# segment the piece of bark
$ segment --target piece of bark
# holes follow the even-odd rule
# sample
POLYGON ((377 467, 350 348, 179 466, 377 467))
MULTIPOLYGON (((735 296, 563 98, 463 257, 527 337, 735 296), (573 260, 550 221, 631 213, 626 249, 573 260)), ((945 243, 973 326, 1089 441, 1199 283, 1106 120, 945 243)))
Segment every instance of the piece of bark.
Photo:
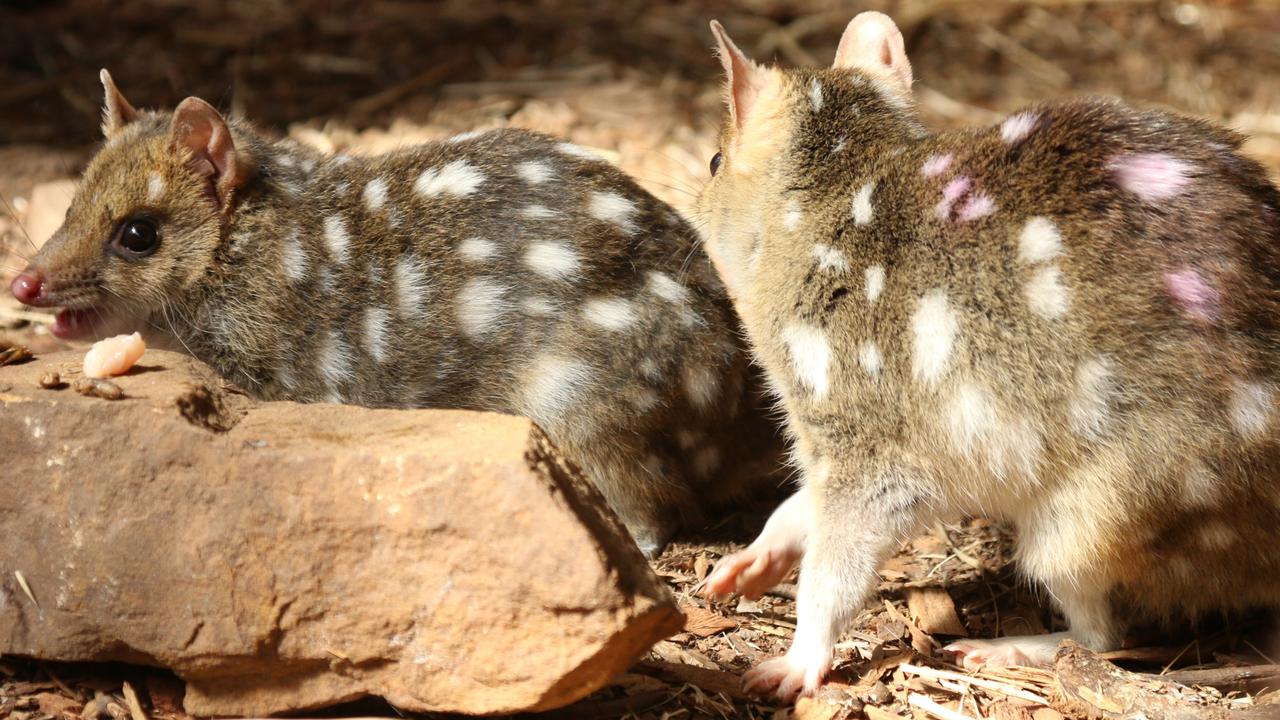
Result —
POLYGON ((1275 691, 1280 689, 1280 665, 1254 665, 1256 666, 1233 667, 1193 670, 1180 670, 1167 673, 1162 676, 1165 680, 1191 686, 1213 687, 1223 692, 1241 691, 1253 694, 1267 690, 1275 691))
POLYGON ((959 618, 952 598, 946 589, 938 587, 907 587, 904 592, 912 618, 920 629, 929 634, 968 637, 967 632, 959 618))
POLYGON ((699 637, 708 637, 717 633, 736 628, 739 624, 731 618, 727 618, 713 611, 693 605, 689 605, 680 607, 685 616, 683 631, 699 637))
POLYGON ((1068 639, 1059 645, 1055 661, 1056 681, 1054 707, 1069 716, 1073 713, 1092 719, 1105 720, 1137 720, 1141 718, 1169 720, 1240 720, 1246 716, 1218 705, 1197 702, 1195 691, 1152 675, 1127 672, 1068 639))

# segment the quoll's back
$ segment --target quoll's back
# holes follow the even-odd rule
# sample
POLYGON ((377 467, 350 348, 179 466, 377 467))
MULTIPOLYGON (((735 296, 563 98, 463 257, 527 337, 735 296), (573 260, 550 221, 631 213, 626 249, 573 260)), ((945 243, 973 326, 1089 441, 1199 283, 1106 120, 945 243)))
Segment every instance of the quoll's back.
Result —
POLYGON ((685 220, 592 152, 536 133, 510 129, 465 135, 372 157, 322 156, 291 141, 270 141, 243 122, 228 123, 204 102, 189 98, 172 114, 135 111, 107 80, 107 143, 88 168, 66 223, 13 287, 24 302, 65 306, 55 329, 67 336, 101 334, 123 324, 193 353, 259 396, 387 407, 458 407, 523 414, 537 421, 602 490, 646 551, 655 554, 682 522, 696 522, 703 510, 778 481, 779 446, 764 410, 766 402, 739 340, 732 308, 685 220))

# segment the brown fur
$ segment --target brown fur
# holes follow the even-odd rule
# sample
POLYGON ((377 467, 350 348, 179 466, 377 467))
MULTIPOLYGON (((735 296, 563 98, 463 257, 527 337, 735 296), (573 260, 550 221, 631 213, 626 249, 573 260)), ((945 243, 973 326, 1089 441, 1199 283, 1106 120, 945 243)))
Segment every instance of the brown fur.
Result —
MULTIPOLYGON (((655 554, 682 522, 696 522, 703 510, 779 480, 778 447, 759 383, 738 340, 734 312, 706 259, 694 251, 694 232, 676 213, 607 163, 577 154, 543 135, 513 129, 407 148, 373 158, 325 157, 288 141, 272 141, 241 120, 229 123, 234 155, 222 158, 166 112, 122 113, 108 83, 108 141, 89 165, 64 225, 31 264, 46 279, 43 304, 87 308, 103 315, 97 334, 140 328, 151 342, 187 350, 259 397, 394 407, 468 408, 530 415, 595 480, 646 551, 655 554), (105 249, 122 220, 142 213, 160 222, 161 249, 143 260, 127 261, 105 249), (465 159, 485 178, 471 195, 422 197, 414 188, 420 174, 465 159), (568 279, 550 280, 531 271, 523 253, 537 240, 563 241, 580 263, 568 279), (587 301, 598 297, 630 300, 629 326, 613 332, 583 319, 587 301), (634 206, 632 233, 589 214, 590 192, 611 192, 634 206), (480 277, 502 287, 499 313, 467 316, 466 287, 480 277), (416 312, 402 308, 399 263, 407 258, 424 300, 416 312), (344 221, 349 237, 345 263, 326 245, 326 218, 344 221), (369 308, 379 308, 387 322, 381 358, 369 338, 369 308), (484 238, 497 248, 489 259, 466 258, 458 248, 471 238, 484 238), (688 298, 671 301, 653 290, 652 272, 663 272, 688 298), (516 172, 522 161, 545 162, 550 178, 533 184, 516 172), (378 177, 386 183, 385 203, 373 210, 361 194, 378 177), (520 304, 533 296, 546 300, 545 316, 520 304), (462 317, 478 317, 484 332, 467 333, 462 317), (548 209, 542 218, 522 214, 530 205, 548 209)), ((213 111, 187 100, 194 125, 204 123, 213 111)))
POLYGON ((1274 404, 1280 376, 1280 197, 1257 164, 1237 154, 1238 136, 1204 122, 1105 100, 1076 100, 1033 107, 1034 127, 1018 142, 1005 141, 1000 126, 936 134, 924 132, 906 91, 869 68, 779 71, 755 68, 763 87, 748 119, 724 125, 722 168, 698 200, 707 246, 731 290, 757 355, 784 399, 812 506, 802 569, 797 641, 784 664, 763 669, 758 685, 790 692, 820 680, 836 633, 872 589, 871 573, 901 537, 938 517, 982 513, 1016 524, 1020 566, 1062 603, 1075 637, 1098 650, 1116 647, 1129 621, 1280 603, 1280 416, 1274 404), (1170 197, 1145 201, 1118 181, 1117 163, 1143 153, 1178 159, 1193 168, 1184 188, 1170 197), (940 372, 922 373, 917 337, 923 298, 942 291, 957 329, 940 372), (830 346, 829 390, 824 396, 808 383, 787 338, 796 324, 816 329, 830 346), (1196 317, 1173 298, 1165 276, 1191 267, 1220 294, 1211 318, 1196 317), (971 220, 936 211, 944 186, 964 175, 994 202, 994 212, 971 220), (1035 215, 1049 218, 1061 235, 1061 253, 1049 260, 1020 259, 1020 234, 1035 215), (1057 265, 1069 305, 1059 318, 1032 311, 1033 280, 1046 265, 1057 265), (1242 381, 1262 387, 1263 432, 1249 433, 1233 417, 1242 381), (848 270, 822 269, 813 249, 820 243, 844 255, 848 270), (854 197, 871 183, 871 221, 857 223, 854 197), (884 267, 883 292, 868 300, 866 267, 884 267), (868 341, 879 347, 880 371, 873 376, 859 362, 868 341), (933 178, 921 172, 928 159, 950 154, 950 168, 933 178), (814 84, 821 88, 821 107, 815 111, 814 84))

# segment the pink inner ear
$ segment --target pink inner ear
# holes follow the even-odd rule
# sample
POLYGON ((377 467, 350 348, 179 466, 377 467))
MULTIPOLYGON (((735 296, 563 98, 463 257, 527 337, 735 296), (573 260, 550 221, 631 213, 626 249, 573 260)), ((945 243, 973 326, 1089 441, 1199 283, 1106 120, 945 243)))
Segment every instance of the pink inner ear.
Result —
POLYGON ((176 146, 183 146, 193 154, 191 166, 194 171, 209 179, 211 195, 220 209, 226 209, 232 191, 243 183, 237 163, 235 146, 229 129, 224 119, 214 108, 198 98, 189 98, 181 103, 175 111, 171 128, 171 142, 176 146))

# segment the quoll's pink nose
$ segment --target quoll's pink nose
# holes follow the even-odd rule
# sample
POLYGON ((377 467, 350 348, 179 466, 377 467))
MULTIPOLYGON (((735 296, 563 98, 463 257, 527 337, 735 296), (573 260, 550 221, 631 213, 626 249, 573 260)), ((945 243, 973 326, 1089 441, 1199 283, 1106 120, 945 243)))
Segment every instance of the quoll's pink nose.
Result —
POLYGON ((43 280, 37 272, 29 270, 18 275, 11 283, 11 291, 15 298, 26 305, 35 305, 42 291, 43 280))

